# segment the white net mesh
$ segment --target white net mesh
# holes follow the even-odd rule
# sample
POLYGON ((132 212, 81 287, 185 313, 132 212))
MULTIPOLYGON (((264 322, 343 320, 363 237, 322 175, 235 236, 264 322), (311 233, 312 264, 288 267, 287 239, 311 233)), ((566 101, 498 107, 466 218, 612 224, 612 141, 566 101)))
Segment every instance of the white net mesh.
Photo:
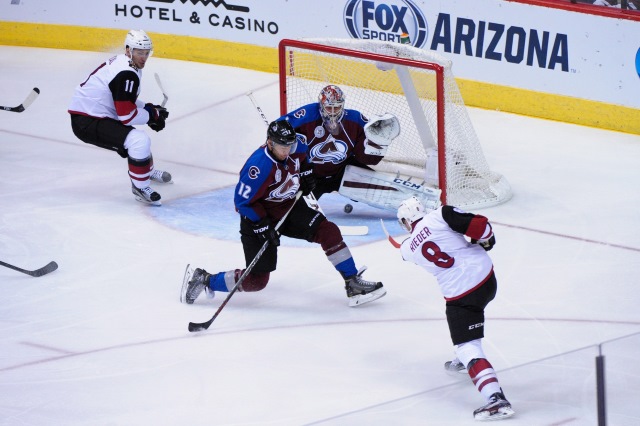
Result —
POLYGON ((378 115, 388 112, 397 116, 401 125, 401 135, 391 144, 383 161, 374 169, 416 177, 435 187, 446 188, 446 203, 464 208, 478 208, 492 206, 506 201, 512 196, 509 184, 503 176, 490 170, 475 132, 451 70, 451 62, 430 51, 403 44, 366 40, 332 39, 305 39, 305 47, 286 46, 285 57, 286 68, 279 71, 286 78, 286 112, 316 100, 323 86, 331 84, 339 85, 345 94, 346 108, 359 110, 367 116, 378 115), (419 62, 403 65, 354 57, 347 54, 322 52, 314 49, 315 45, 330 46, 355 51, 372 53, 419 62), (427 68, 436 63, 444 68, 444 140, 438 139, 437 124, 438 118, 436 72, 427 68), (431 158, 430 149, 438 149, 438 155, 444 155, 446 174, 438 180, 436 157, 431 158))

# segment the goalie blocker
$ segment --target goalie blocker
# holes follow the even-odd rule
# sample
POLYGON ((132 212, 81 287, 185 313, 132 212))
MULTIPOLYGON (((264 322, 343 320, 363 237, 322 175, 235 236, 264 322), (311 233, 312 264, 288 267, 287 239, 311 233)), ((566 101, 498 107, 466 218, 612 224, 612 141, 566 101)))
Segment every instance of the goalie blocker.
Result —
POLYGON ((338 193, 346 197, 381 209, 396 211, 402 202, 412 196, 417 197, 426 209, 434 210, 441 206, 441 190, 429 187, 424 184, 413 181, 411 177, 365 169, 355 166, 347 165, 338 193))

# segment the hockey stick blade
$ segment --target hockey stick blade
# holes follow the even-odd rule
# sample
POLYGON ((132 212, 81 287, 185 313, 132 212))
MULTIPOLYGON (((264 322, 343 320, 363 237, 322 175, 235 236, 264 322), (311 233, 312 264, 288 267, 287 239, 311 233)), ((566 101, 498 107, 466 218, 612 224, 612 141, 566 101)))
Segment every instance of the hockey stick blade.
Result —
POLYGON ((33 88, 23 103, 15 107, 0 106, 0 109, 7 111, 14 112, 18 112, 18 113, 22 112, 32 104, 36 99, 40 92, 41 91, 37 88, 33 88))
POLYGON ((383 220, 381 219, 380 218, 380 222, 383 230, 389 242, 396 248, 400 248, 401 246, 401 244, 396 241, 393 237, 391 237, 387 230, 383 220))
POLYGON ((364 225, 360 226, 356 226, 338 225, 338 227, 340 230, 343 236, 362 236, 367 235, 369 231, 368 226, 364 225))
POLYGON ((163 96, 163 100, 161 104, 161 105, 163 108, 165 107, 168 100, 168 96, 165 91, 163 87, 162 83, 158 74, 156 73, 155 72, 154 76, 157 83, 161 91, 163 96))
POLYGON ((58 269, 58 264, 54 261, 53 261, 41 268, 32 271, 23 269, 6 263, 1 261, 0 260, 0 265, 34 277, 39 277, 50 273, 58 269))
POLYGON ((196 323, 190 322, 188 326, 189 333, 190 332, 197 332, 207 330, 213 321, 213 319, 210 319, 210 320, 204 323, 196 323))

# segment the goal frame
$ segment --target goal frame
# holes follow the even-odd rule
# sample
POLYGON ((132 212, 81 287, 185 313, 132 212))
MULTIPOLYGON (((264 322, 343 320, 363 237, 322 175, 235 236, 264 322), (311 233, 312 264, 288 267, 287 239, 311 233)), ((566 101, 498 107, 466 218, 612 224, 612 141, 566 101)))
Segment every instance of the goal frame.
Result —
POLYGON ((288 74, 288 70, 295 68, 287 65, 293 64, 293 58, 287 56, 287 47, 306 49, 327 53, 336 54, 374 61, 382 61, 396 65, 426 69, 435 72, 436 104, 436 134, 438 150, 438 172, 439 188, 441 192, 441 202, 445 205, 447 198, 447 176, 445 152, 445 99, 444 76, 445 68, 439 64, 383 55, 303 41, 290 39, 282 39, 278 45, 279 68, 279 81, 280 115, 288 114, 287 104, 286 79, 288 74))

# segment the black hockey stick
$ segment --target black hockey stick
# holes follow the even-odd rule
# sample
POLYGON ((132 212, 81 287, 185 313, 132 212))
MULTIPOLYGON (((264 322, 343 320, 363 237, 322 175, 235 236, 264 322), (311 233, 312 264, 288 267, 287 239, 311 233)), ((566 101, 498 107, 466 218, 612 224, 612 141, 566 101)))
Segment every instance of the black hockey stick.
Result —
POLYGON ((15 107, 0 106, 0 109, 7 111, 14 112, 18 112, 18 113, 22 112, 33 103, 36 99, 40 92, 39 88, 33 88, 23 103, 15 107))
MULTIPOLYGON (((259 260, 270 242, 266 241, 251 262, 247 267, 230 292, 211 318, 207 321, 203 323, 198 323, 190 322, 188 326, 189 332, 195 332, 207 330, 245 279, 259 260)), ((301 196, 303 192, 299 191, 296 194, 294 202, 290 208, 275 226, 275 232, 279 229, 286 219, 298 200, 301 196)))
POLYGON ((4 262, 0 261, 0 265, 4 266, 6 267, 31 276, 34 277, 39 277, 45 275, 54 271, 58 268, 58 264, 54 261, 53 261, 41 268, 32 271, 23 269, 9 264, 4 262))

